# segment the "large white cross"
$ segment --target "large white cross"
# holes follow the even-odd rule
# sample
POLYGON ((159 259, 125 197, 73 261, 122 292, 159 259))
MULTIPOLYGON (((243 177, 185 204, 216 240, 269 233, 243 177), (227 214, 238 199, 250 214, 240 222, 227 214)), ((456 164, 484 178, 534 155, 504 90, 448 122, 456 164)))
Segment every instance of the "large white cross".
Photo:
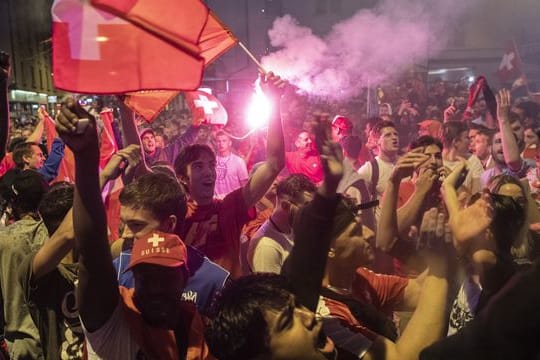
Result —
POLYGON ((506 53, 504 54, 499 67, 499 70, 504 70, 506 67, 506 71, 510 71, 513 70, 514 67, 512 63, 515 57, 515 53, 513 52, 509 52, 511 53, 506 53))
POLYGON ((164 237, 159 236, 158 234, 154 233, 152 237, 148 238, 147 242, 152 244, 153 247, 158 247, 161 242, 165 241, 164 237))
POLYGON ((202 95, 198 95, 198 99, 194 100, 194 103, 196 107, 201 107, 204 109, 204 113, 207 115, 214 114, 213 109, 215 109, 219 108, 219 105, 214 101, 210 101, 207 96, 202 95))
POLYGON ((89 0, 55 0, 52 9, 52 13, 53 21, 58 22, 69 23, 69 39, 71 55, 72 59, 85 60, 100 60, 100 42, 108 41, 107 38, 99 36, 98 30, 98 26, 104 24, 128 24, 127 22, 111 14, 98 10, 89 4, 89 0))

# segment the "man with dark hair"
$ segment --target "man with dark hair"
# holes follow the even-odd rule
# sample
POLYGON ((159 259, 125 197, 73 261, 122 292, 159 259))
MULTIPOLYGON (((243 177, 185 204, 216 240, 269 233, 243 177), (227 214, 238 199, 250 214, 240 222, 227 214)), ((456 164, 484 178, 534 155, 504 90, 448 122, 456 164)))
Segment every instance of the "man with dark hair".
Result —
POLYGON ((484 169, 484 171, 494 166, 493 159, 491 152, 492 142, 493 144, 494 131, 484 128, 480 128, 474 138, 472 148, 474 149, 473 154, 477 156, 481 162, 484 169))
POLYGON ((514 106, 511 110, 519 115, 522 120, 524 127, 530 127, 534 128, 538 127, 538 123, 539 119, 538 116, 540 113, 540 104, 533 101, 524 101, 514 106))
POLYGON ((46 227, 47 227, 49 234, 53 234, 59 226, 70 208, 72 208, 74 187, 70 182, 56 182, 52 184, 47 192, 43 197, 38 207, 38 211, 42 218, 46 227))
POLYGON ((48 183, 55 179, 58 174, 59 167, 64 155, 64 144, 60 138, 55 138, 53 142, 49 155, 46 159, 42 150, 38 144, 34 142, 23 142, 16 145, 13 151, 13 160, 15 163, 17 168, 24 170, 29 169, 35 170, 41 174, 48 183))
POLYGON ((291 250, 293 245, 292 226, 298 210, 303 204, 311 200, 316 188, 314 184, 303 174, 293 174, 278 183, 276 191, 277 195, 275 208, 269 219, 263 223, 259 229, 254 235, 249 244, 247 259, 252 272, 270 272, 279 274, 283 265, 291 250))
POLYGON ((422 220, 422 215, 432 208, 438 208, 441 202, 440 195, 441 181, 449 171, 443 166, 442 155, 442 143, 437 139, 426 135, 419 138, 411 143, 409 147, 410 151, 400 158, 390 180, 387 184, 382 205, 382 214, 377 233, 377 248, 393 256, 393 273, 403 276, 419 275, 424 265, 422 261, 418 261, 416 246, 413 242, 401 241, 408 238, 412 226, 419 230, 422 220), (396 221, 395 226, 390 217, 394 210, 396 214, 396 221))
POLYGON ((11 169, 1 180, 2 195, 7 201, 15 221, 14 223, 0 230, 0 285, 3 302, 3 316, 4 322, 2 326, 9 349, 11 359, 39 359, 42 355, 39 339, 39 332, 31 318, 24 300, 22 290, 18 282, 18 267, 25 256, 29 253, 38 249, 48 237, 48 232, 38 213, 38 206, 48 187, 40 174, 33 170, 27 170, 11 169))
MULTIPOLYGON (((120 214, 124 229, 118 244, 113 245, 121 248, 121 252, 118 258, 114 259, 114 265, 118 275, 117 278, 120 285, 130 289, 134 287, 133 273, 127 269, 131 259, 133 246, 137 239, 150 233, 157 231, 179 234, 186 214, 186 200, 185 193, 175 177, 162 173, 149 173, 136 179, 124 187, 119 198, 121 206, 120 214)), ((211 261, 193 247, 187 245, 187 265, 190 270, 190 274, 182 294, 184 300, 194 302, 199 310, 204 313, 209 306, 214 294, 222 288, 228 277, 229 273, 211 261)))
POLYGON ((45 359, 80 358, 84 356, 84 337, 75 298, 75 284, 77 280, 78 267, 76 250, 72 250, 74 238, 71 207, 73 203, 74 185, 60 182, 53 185, 45 195, 40 203, 39 210, 45 224, 51 236, 37 252, 33 252, 25 257, 19 266, 19 281, 32 318, 38 329, 45 359))
MULTIPOLYGON (((145 128, 141 130, 139 136, 144 150, 145 160, 149 167, 158 161, 166 161, 171 164, 173 164, 176 157, 178 155, 182 148, 192 143, 196 140, 200 126, 200 124, 192 124, 186 131, 185 133, 168 143, 163 147, 158 147, 156 143, 156 134, 152 128, 145 128)), ((124 110, 123 117, 130 118, 129 113, 124 110)))
MULTIPOLYGON (((362 147, 362 142, 359 136, 353 135, 348 135, 341 138, 340 143, 342 147, 344 155, 344 161, 347 165, 347 167, 351 167, 356 172, 360 166, 358 158, 360 154, 362 147)), ((345 179, 347 176, 347 172, 346 170, 345 179)))
POLYGON ((470 139, 468 133, 468 129, 465 123, 457 121, 448 121, 443 124, 443 132, 442 136, 443 148, 443 162, 444 166, 452 170, 459 164, 461 158, 466 159, 469 171, 463 184, 464 188, 472 195, 480 190, 480 177, 483 171, 483 166, 479 159, 475 156, 469 154, 470 139))
POLYGON ((491 151, 494 164, 492 168, 488 169, 481 174, 481 184, 483 188, 489 181, 493 177, 500 174, 506 174, 513 175, 519 178, 525 178, 530 167, 521 157, 521 153, 518 136, 514 130, 514 124, 517 123, 512 121, 512 115, 509 110, 511 100, 509 91, 503 89, 497 95, 497 118, 500 130, 493 136, 491 151))
MULTIPOLYGON (((383 121, 376 124, 371 131, 371 133, 377 145, 378 155, 372 160, 364 164, 358 171, 359 176, 365 183, 368 189, 370 199, 362 199, 363 203, 371 200, 380 199, 384 191, 385 185, 391 174, 394 166, 398 158, 399 152, 399 135, 393 122, 389 121, 383 121)), ((380 207, 375 207, 375 216, 377 220, 380 215, 380 207)))
POLYGON ((228 284, 215 302, 206 335, 212 354, 221 360, 252 359, 333 359, 337 354, 332 342, 322 333, 322 323, 316 319, 315 314, 330 242, 330 231, 335 210, 340 200, 335 191, 342 175, 341 157, 342 152, 339 146, 326 140, 324 132, 318 129, 320 145, 318 148, 324 153, 323 166, 325 170, 325 179, 312 201, 308 203, 300 210, 294 225, 297 241, 287 261, 287 281, 279 275, 260 273, 243 277, 228 284))
POLYGON ((266 160, 253 172, 245 186, 230 193, 222 201, 214 199, 216 176, 216 158, 213 152, 208 146, 196 144, 184 148, 177 158, 174 165, 177 176, 181 183, 185 185, 189 193, 188 212, 184 229, 181 234, 186 244, 194 246, 215 262, 230 272, 233 279, 241 274, 240 251, 240 235, 242 227, 252 216, 250 210, 255 204, 268 190, 285 164, 284 142, 280 116, 280 101, 286 82, 271 73, 262 76, 261 86, 266 95, 273 103, 273 112, 269 121, 266 160))
POLYGON ((323 179, 323 173, 320 162, 319 155, 314 146, 312 139, 312 135, 306 131, 302 131, 297 135, 294 145, 295 143, 296 150, 291 152, 286 152, 285 156, 286 158, 286 166, 290 174, 299 173, 306 175, 310 180, 316 184, 320 183, 323 179))
MULTIPOLYGON (((147 358, 172 358, 203 359, 208 357, 206 345, 201 336, 202 322, 193 304, 182 302, 179 295, 184 289, 189 271, 187 267, 187 252, 185 246, 176 235, 149 229, 150 221, 174 228, 177 220, 176 215, 164 215, 161 221, 152 217, 145 216, 130 223, 129 231, 133 233, 147 229, 147 233, 135 239, 129 268, 134 272, 135 285, 132 290, 118 286, 107 237, 107 223, 102 199, 98 172, 99 162, 98 142, 95 119, 89 114, 72 98, 67 98, 57 120, 57 129, 75 155, 76 179, 73 212, 73 219, 76 248, 79 252, 79 283, 76 290, 80 316, 87 341, 88 358, 126 359, 147 358), (78 122, 84 116, 91 120, 82 135, 74 133, 78 122)), ((132 208, 130 212, 142 214, 143 208, 132 208)))
POLYGON ((13 159, 17 167, 21 169, 25 169, 30 168, 35 170, 40 169, 43 165, 45 158, 40 148, 37 143, 29 142, 24 142, 19 144, 14 148, 13 155, 13 159))
POLYGON ((174 232, 180 229, 183 223, 187 210, 185 193, 177 181, 164 174, 158 173, 149 173, 139 177, 124 187, 121 192, 119 198, 121 205, 121 219, 125 226, 121 237, 128 240, 138 236, 144 235, 150 231, 160 230, 163 231, 174 232), (152 214, 153 222, 148 219, 147 213, 152 214))

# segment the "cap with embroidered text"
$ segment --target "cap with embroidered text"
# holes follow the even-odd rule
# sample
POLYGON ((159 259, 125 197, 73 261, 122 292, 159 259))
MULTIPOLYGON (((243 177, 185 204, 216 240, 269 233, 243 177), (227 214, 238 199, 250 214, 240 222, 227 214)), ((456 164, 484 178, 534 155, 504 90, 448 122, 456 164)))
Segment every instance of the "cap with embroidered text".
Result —
POLYGON ((131 270, 136 266, 142 264, 149 264, 167 267, 176 267, 185 266, 187 269, 187 250, 185 245, 177 235, 168 233, 158 232, 152 232, 140 238, 136 239, 133 246, 131 260, 129 266, 126 270, 131 270))

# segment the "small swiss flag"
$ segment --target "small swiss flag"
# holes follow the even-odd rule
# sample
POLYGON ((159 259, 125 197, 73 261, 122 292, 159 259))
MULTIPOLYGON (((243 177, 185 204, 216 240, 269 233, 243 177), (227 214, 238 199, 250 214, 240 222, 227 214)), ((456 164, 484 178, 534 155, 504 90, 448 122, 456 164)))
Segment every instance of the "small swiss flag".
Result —
POLYGON ((520 57, 514 42, 511 42, 508 46, 502 58, 497 71, 497 74, 501 82, 505 83, 512 82, 520 76, 521 76, 521 64, 520 57))
POLYGON ((216 97, 209 93, 201 90, 185 92, 185 96, 186 102, 193 113, 193 117, 204 117, 206 123, 220 125, 226 125, 228 120, 228 115, 226 110, 221 103, 216 97))

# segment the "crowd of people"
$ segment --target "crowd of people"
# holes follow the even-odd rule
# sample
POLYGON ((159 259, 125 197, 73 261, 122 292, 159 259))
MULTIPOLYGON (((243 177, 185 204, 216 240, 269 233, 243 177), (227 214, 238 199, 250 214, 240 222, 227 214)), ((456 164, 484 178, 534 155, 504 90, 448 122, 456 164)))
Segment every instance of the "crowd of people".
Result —
POLYGON ((537 309, 539 268, 540 195, 539 105, 531 101, 516 101, 509 90, 498 90, 494 102, 487 96, 464 108, 466 93, 458 87, 450 91, 440 83, 428 89, 412 79, 393 95, 380 94, 377 114, 359 120, 345 113, 313 112, 292 120, 287 82, 273 73, 261 74, 260 87, 273 106, 267 130, 255 132, 247 147, 237 143, 226 127, 205 125, 205 119, 175 120, 170 112, 152 126, 141 124, 132 110, 119 101, 118 119, 109 124, 102 112, 83 106, 75 96, 66 96, 54 117, 57 132, 45 149, 41 141, 49 114, 40 109, 38 123, 24 134, 10 131, 7 86, 9 67, 0 71, 0 192, 2 203, 0 238, 0 359, 503 359, 533 359, 539 356, 540 313, 537 309), (73 157, 74 181, 64 181, 57 176, 68 155, 73 157), (394 113, 390 98, 402 98, 394 113))

